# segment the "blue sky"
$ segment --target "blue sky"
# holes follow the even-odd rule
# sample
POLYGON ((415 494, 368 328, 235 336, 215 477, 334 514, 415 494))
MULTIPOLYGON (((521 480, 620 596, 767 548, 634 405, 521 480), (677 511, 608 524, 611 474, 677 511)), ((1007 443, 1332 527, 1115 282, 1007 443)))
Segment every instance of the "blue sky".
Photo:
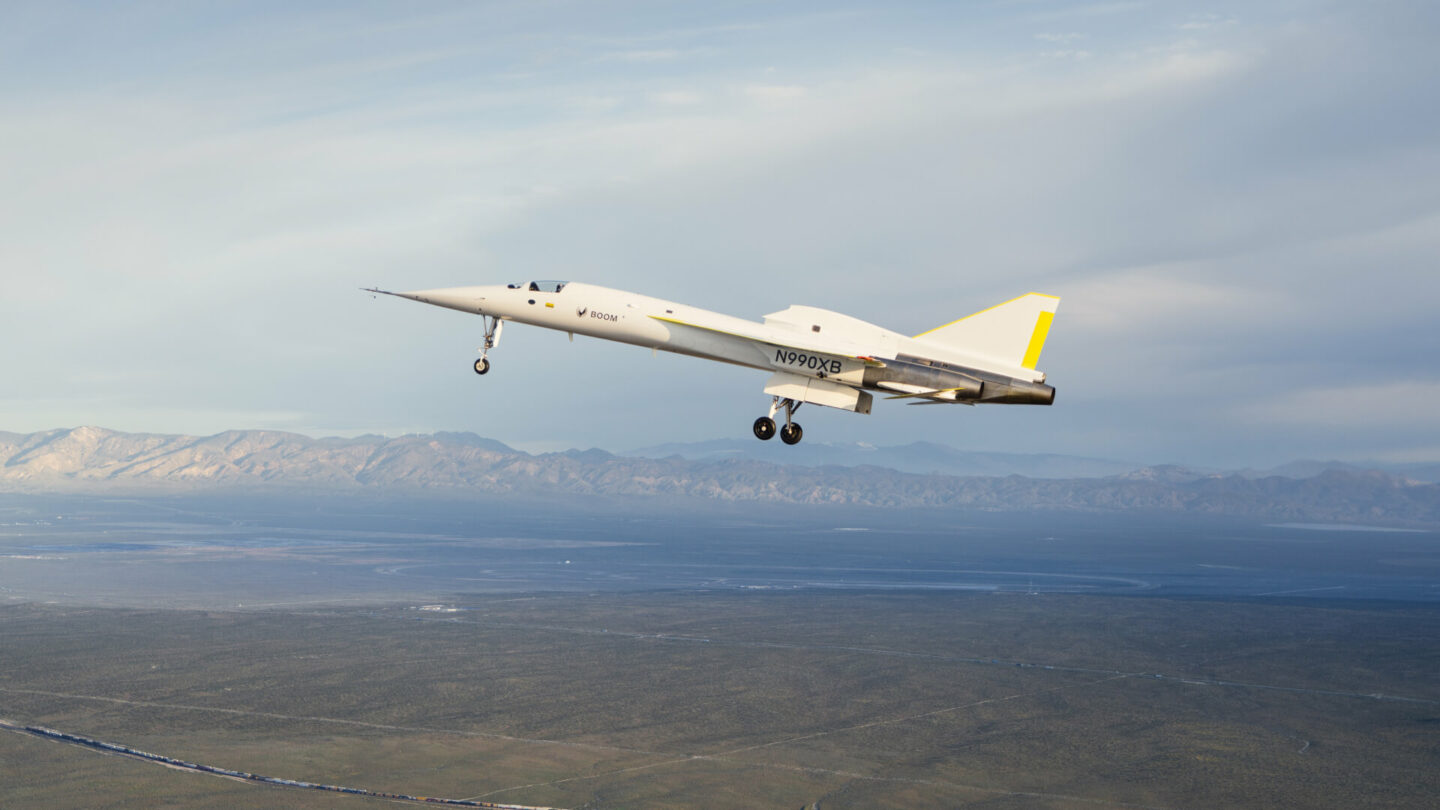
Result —
POLYGON ((807 409, 807 441, 940 442, 971 449, 1058 452, 1221 466, 1266 465, 1300 457, 1440 461, 1440 333, 1434 313, 1440 287, 1440 7, 1425 2, 1069 3, 1014 1, 962 3, 564 3, 104 4, 8 3, 0 14, 0 265, 5 293, 0 299, 0 430, 27 431, 86 424, 138 431, 211 433, 230 428, 273 428, 315 435, 470 430, 530 449, 600 446, 614 451, 662 442, 744 435, 765 405, 764 374, 515 326, 506 333, 486 379, 470 374, 480 319, 358 293, 360 285, 404 289, 557 277, 640 291, 754 319, 793 303, 827 307, 912 334, 1032 289, 1064 298, 1041 363, 1059 392, 1054 408, 910 408, 882 402, 871 416, 807 409))

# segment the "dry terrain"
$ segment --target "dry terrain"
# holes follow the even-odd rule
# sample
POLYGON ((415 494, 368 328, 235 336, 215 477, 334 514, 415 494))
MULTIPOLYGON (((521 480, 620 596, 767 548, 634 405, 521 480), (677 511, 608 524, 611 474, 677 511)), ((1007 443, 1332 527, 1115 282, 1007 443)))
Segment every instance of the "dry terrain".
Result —
MULTIPOLYGON (((1324 603, 1282 604, 1121 597, 1003 594, 661 592, 636 594, 455 597, 459 612, 420 611, 409 605, 298 613, 111 610, 17 605, 0 608, 0 718, 64 730, 184 759, 280 777, 413 794, 571 808, 880 807, 1431 807, 1440 790, 1440 649, 1436 608, 1324 603)), ((379 800, 252 785, 116 757, 14 733, 0 733, 0 806, 323 807, 375 805, 379 800)))

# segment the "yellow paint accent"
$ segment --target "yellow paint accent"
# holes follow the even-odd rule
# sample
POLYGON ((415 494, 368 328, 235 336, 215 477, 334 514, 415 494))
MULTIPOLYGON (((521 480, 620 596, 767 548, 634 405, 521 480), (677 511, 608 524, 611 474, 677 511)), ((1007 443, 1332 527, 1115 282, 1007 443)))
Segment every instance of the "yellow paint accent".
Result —
POLYGON ((913 336, 917 339, 933 332, 937 332, 962 321, 1008 305, 1020 300, 1030 295, 1038 295, 1048 298, 1052 298, 1058 301, 1060 297, 1055 295, 1031 292, 992 306, 937 327, 931 329, 913 336))
MULTIPOLYGON (((888 400, 921 397, 934 397, 939 394, 950 392, 956 392, 969 390, 969 387, 956 387, 952 388, 938 389, 919 392, 897 394, 885 397, 888 400)), ((942 400, 947 402, 951 400, 942 400)))
POLYGON ((703 326, 671 318, 654 315, 650 315, 651 318, 659 321, 701 330, 753 340, 759 340, 755 337, 712 327, 703 326))
MULTIPOLYGON (((654 320, 715 333, 733 336, 767 345, 793 349, 809 353, 854 359, 861 359, 856 356, 819 349, 808 348, 786 344, 777 343, 765 338, 682 321, 677 319, 654 315, 648 315, 654 320)), ((867 365, 874 364, 884 367, 884 364, 877 361, 867 360, 867 365)))
POLYGON ((553 302, 546 302, 545 305, 548 308, 554 308, 554 306, 553 302))
POLYGON ((1023 367, 1034 370, 1036 367, 1054 317, 1054 313, 1042 311, 1037 319, 1036 325, 1022 362, 1023 367))

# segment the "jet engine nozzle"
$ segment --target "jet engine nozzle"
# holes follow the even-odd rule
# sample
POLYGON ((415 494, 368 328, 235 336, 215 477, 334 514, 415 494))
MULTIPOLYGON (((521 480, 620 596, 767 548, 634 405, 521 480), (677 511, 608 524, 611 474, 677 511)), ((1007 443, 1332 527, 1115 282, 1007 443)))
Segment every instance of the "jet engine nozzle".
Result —
POLYGON ((1050 405, 1054 402, 1055 388, 1046 384, 1012 379, 1004 382, 995 382, 987 381, 979 401, 988 403, 1050 405))

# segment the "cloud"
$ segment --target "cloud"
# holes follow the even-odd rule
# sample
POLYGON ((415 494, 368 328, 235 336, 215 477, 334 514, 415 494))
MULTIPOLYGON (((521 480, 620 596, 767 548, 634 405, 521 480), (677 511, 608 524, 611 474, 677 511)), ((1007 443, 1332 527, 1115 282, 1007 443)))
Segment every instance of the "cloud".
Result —
POLYGON ((681 90, 672 90, 651 93, 648 98, 656 104, 679 106, 698 104, 703 100, 703 96, 697 92, 681 90))
POLYGON ((749 85, 742 88, 742 93, 749 98, 765 103, 775 104, 789 102, 804 97, 807 92, 807 88, 797 85, 749 85))
MULTIPOLYGON (((380 425, 476 430, 509 441, 622 447, 744 431, 762 398, 756 373, 515 327, 483 382, 469 372, 476 319, 356 293, 361 284, 432 286, 534 277, 566 277, 629 288, 751 318, 795 302, 824 306, 912 333, 1034 288, 1065 297, 1043 360, 1061 394, 1055 409, 886 408, 870 418, 817 409, 806 428, 824 439, 906 443, 919 434, 974 447, 1044 450, 1227 464, 1402 447, 1417 414, 1395 411, 1404 429, 1274 416, 1333 378, 1355 406, 1358 387, 1440 379, 1432 300, 1439 294, 1440 116, 1424 7, 1297 22, 1270 6, 1239 24, 1187 30, 1184 11, 1126 3, 1106 8, 1107 26, 1083 37, 1087 59, 1041 57, 1034 42, 1077 42, 1066 33, 1033 37, 1029 8, 922 15, 903 7, 853 15, 734 19, 732 12, 628 17, 583 10, 559 20, 517 4, 513 17, 472 6, 433 19, 366 11, 271 15, 248 27, 214 26, 199 10, 134 43, 104 36, 115 20, 95 13, 45 54, 0 59, 22 82, 0 87, 0 214, 7 295, 0 300, 0 340, 26 348, 7 357, 7 428, 36 429, 57 418, 139 429, 215 432, 246 416, 342 432, 380 425), (557 378, 586 398, 534 398, 557 378), (653 383, 684 394, 637 398, 635 386, 653 383)), ((1386 395, 1431 395, 1423 381, 1386 395)))
MULTIPOLYGON (((1249 330, 1269 323, 1277 315, 1275 302, 1244 286, 1204 280, 1192 267, 1178 263, 1174 265, 1126 270, 1063 285, 1067 327, 1097 334, 1117 335, 1136 340, 1163 340, 1177 328, 1188 330, 1222 321, 1230 329, 1249 330)), ((1184 339, 1193 340, 1193 334, 1187 334, 1184 339)))
POLYGON ((1234 18, 1224 17, 1214 13, 1194 15, 1188 20, 1176 26, 1181 30, 1190 31, 1208 31, 1218 28, 1237 25, 1239 21, 1234 18))
POLYGON ((1327 384, 1322 382, 1296 390, 1280 392, 1263 398, 1257 402, 1238 405, 1234 411, 1240 420, 1272 429, 1278 426, 1286 428, 1311 427, 1342 431, 1353 436, 1365 436, 1403 431, 1416 438, 1432 437, 1440 433, 1440 416, 1434 405, 1440 395, 1440 381, 1379 379, 1360 383, 1338 380, 1327 384))
POLYGON ((602 59, 626 62, 647 63, 670 61, 680 58, 683 54, 682 50, 671 48, 663 49, 635 50, 616 52, 605 54, 601 57, 602 59))
POLYGON ((622 106, 624 100, 617 96, 583 96, 571 100, 571 106, 578 112, 589 114, 600 114, 612 112, 622 106))
POLYGON ((1039 22, 1050 22, 1080 18, 1109 17, 1143 11, 1147 3, 1136 0, 1123 0, 1116 2, 1082 4, 1066 3, 1053 8, 1040 11, 1030 12, 1026 15, 1029 20, 1039 22))

